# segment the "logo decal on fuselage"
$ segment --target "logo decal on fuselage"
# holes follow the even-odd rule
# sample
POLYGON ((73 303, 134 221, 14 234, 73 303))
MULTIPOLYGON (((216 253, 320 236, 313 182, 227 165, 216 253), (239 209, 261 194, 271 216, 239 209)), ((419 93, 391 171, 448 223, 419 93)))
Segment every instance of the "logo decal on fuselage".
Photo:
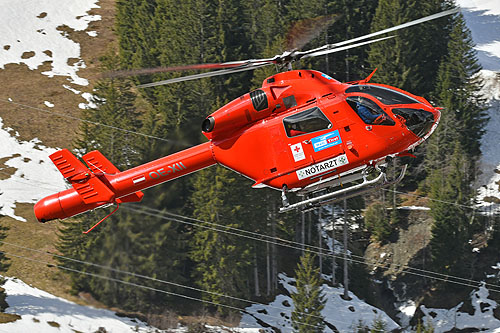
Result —
POLYGON ((301 143, 296 143, 298 144, 290 145, 290 148, 295 162, 301 161, 301 160, 305 159, 305 156, 302 145, 301 143))
POLYGON ((257 90, 250 92, 250 97, 253 105, 256 111, 261 111, 268 108, 268 102, 266 94, 263 90, 257 89, 257 90))
POLYGON ((338 130, 335 130, 335 131, 328 133, 322 135, 311 139, 311 143, 313 144, 313 148, 315 152, 317 152, 325 149, 331 147, 338 145, 342 143, 342 139, 341 138, 338 130))
POLYGON ((346 154, 343 154, 328 160, 297 170, 296 173, 299 180, 305 179, 314 176, 321 174, 325 172, 333 170, 341 166, 345 165, 349 163, 346 154))

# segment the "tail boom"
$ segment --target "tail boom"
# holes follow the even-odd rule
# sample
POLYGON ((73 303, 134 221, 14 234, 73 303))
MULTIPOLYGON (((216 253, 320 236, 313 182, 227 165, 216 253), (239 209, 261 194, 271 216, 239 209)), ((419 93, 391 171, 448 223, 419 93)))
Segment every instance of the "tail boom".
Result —
MULTIPOLYGON (((82 158, 89 164, 90 170, 85 167, 76 157, 67 155, 69 151, 62 153, 72 165, 76 165, 77 175, 86 175, 78 178, 72 172, 70 177, 66 177, 73 187, 42 199, 36 203, 34 210, 38 221, 45 222, 55 219, 64 219, 99 207, 107 204, 140 201, 143 195, 141 190, 154 186, 163 182, 169 181, 212 165, 216 163, 212 153, 211 144, 208 142, 125 171, 120 172, 98 152, 93 151, 82 158), (93 188, 95 193, 90 201, 82 189, 93 188), (107 166, 103 171, 99 165, 107 166), (95 163, 96 158, 102 163, 95 163), (89 154, 93 159, 87 158, 89 154)), ((60 151, 53 154, 61 155, 60 151)), ((68 166, 64 164, 66 170, 68 166)), ((68 175, 62 172, 64 176, 68 175)))

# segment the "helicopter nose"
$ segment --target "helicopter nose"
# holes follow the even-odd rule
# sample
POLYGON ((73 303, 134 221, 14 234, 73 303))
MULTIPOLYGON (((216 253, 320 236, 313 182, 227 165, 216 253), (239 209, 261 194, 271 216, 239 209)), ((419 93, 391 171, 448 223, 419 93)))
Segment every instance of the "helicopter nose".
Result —
POLYGON ((395 115, 398 115, 405 119, 405 124, 409 130, 419 137, 422 138, 426 137, 431 134, 437 125, 439 121, 440 116, 440 112, 436 109, 430 111, 422 109, 404 108, 396 108, 392 110, 395 115))

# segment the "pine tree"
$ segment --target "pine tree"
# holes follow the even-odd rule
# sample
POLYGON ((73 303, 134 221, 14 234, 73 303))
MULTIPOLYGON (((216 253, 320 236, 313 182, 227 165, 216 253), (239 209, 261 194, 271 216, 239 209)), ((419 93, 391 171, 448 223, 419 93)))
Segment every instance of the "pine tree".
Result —
MULTIPOLYGON (((450 24, 448 18, 440 18, 440 19, 423 24, 403 29, 393 33, 396 37, 388 40, 376 43, 370 45, 368 62, 372 68, 379 68, 374 76, 373 81, 391 85, 411 92, 429 98, 434 89, 439 64, 446 53, 446 46, 447 36, 450 24)), ((371 27, 372 31, 378 31, 442 11, 451 7, 448 0, 413 0, 409 1, 393 0, 380 0, 371 27)))
POLYGON ((158 59, 158 48, 156 47, 157 31, 157 26, 151 24, 151 17, 154 15, 158 1, 140 0, 118 0, 116 3, 117 12, 116 17, 116 30, 118 37, 120 56, 120 61, 123 68, 132 69, 150 68, 159 66, 158 59))
POLYGON ((324 319, 321 313, 325 305, 326 301, 322 293, 321 282, 319 275, 319 269, 314 267, 314 257, 307 251, 301 258, 296 270, 296 287, 297 291, 291 295, 294 305, 294 309, 291 316, 292 325, 294 332, 302 333, 311 332, 323 332, 325 326, 324 319))
MULTIPOLYGON (((402 88, 406 81, 409 72, 403 61, 404 57, 403 54, 406 50, 406 45, 407 41, 398 36, 389 40, 372 44, 370 48, 368 60, 372 68, 379 68, 374 76, 373 81, 380 82, 402 88)), ((405 20, 403 8, 403 3, 399 0, 380 0, 373 19, 371 29, 373 31, 377 31, 401 24, 405 20)))
POLYGON ((370 331, 370 333, 386 332, 387 328, 387 323, 380 317, 376 317, 378 318, 375 318, 371 328, 370 331))
MULTIPOLYGON (((80 124, 80 134, 75 144, 81 156, 95 149, 99 150, 118 168, 124 170, 136 164, 142 156, 142 140, 136 134, 116 129, 117 128, 133 131, 141 128, 140 114, 135 107, 136 96, 132 91, 132 84, 130 80, 118 78, 106 78, 97 82, 92 99, 93 105, 86 110, 83 117, 85 121, 80 124)), ((113 71, 119 68, 114 49, 110 49, 106 55, 101 58, 103 71, 113 71)))
POLYGON ((378 202, 374 202, 367 207, 365 213, 365 224, 368 229, 371 233, 374 240, 381 242, 386 241, 388 237, 392 232, 391 227, 391 222, 387 215, 387 211, 385 207, 382 203, 378 202))
MULTIPOLYGON (((86 267, 74 260, 84 261, 89 257, 88 252, 92 247, 95 237, 102 229, 98 228, 93 232, 93 237, 88 237, 82 233, 86 231, 95 223, 99 220, 99 212, 103 213, 103 209, 98 211, 92 211, 83 215, 81 221, 68 220, 62 221, 59 230, 58 237, 58 241, 56 245, 57 250, 64 256, 73 259, 71 260, 60 257, 55 258, 62 266, 77 270, 85 270, 86 267)), ((89 280, 86 276, 76 272, 68 271, 71 278, 71 291, 74 293, 84 290, 88 290, 89 280)))
POLYGON ((438 84, 434 95, 436 104, 444 107, 439 126, 431 138, 427 147, 425 165, 429 176, 425 183, 430 192, 430 197, 439 200, 431 202, 431 214, 434 220, 430 245, 432 261, 435 270, 444 273, 470 277, 471 253, 468 242, 473 229, 471 213, 466 207, 472 204, 473 191, 471 187, 476 173, 476 164, 479 151, 480 139, 483 133, 486 120, 484 113, 483 100, 479 94, 480 86, 477 76, 479 68, 469 31, 466 27, 462 15, 457 13, 451 20, 452 26, 448 40, 447 53, 440 65, 437 80, 438 84))
MULTIPOLYGON (((452 155, 455 148, 455 142, 458 140, 470 160, 474 161, 478 158, 480 142, 487 119, 484 112, 484 101, 479 94, 481 83, 476 75, 480 67, 477 62, 469 30, 465 26, 462 15, 458 15, 453 19, 454 24, 448 44, 448 54, 443 61, 438 71, 438 82, 435 94, 435 103, 443 107, 440 124, 430 139, 426 151, 427 156, 425 162, 427 169, 442 168, 443 156, 452 155)), ((475 171, 475 163, 470 163, 471 169, 465 174, 469 176, 468 182, 472 182, 475 171)))
MULTIPOLYGON (((199 286, 206 291, 238 297, 250 297, 249 278, 251 274, 253 256, 251 243, 244 241, 239 237, 214 230, 212 224, 205 224, 193 230, 193 241, 191 245, 190 257, 196 264, 195 277, 199 286)), ((232 228, 242 228, 249 220, 245 213, 249 211, 244 209, 248 202, 248 197, 243 194, 244 189, 232 171, 219 167, 201 170, 196 176, 194 186, 195 190, 191 198, 194 209, 193 213, 196 218, 212 223, 222 224, 232 228)), ((211 294, 204 294, 203 298, 216 303, 235 305, 235 301, 211 294)), ((227 314, 226 308, 218 307, 218 313, 227 314)))
MULTIPOLYGON (((484 129, 487 119, 485 113, 484 99, 480 96, 481 82, 477 75, 481 68, 477 60, 471 35, 461 14, 457 14, 454 18, 448 46, 448 54, 439 68, 436 96, 439 105, 445 108, 442 117, 447 117, 451 120, 446 119, 451 126, 445 127, 441 125, 441 131, 448 131, 455 132, 454 136, 460 139, 463 148, 469 157, 475 158, 479 155, 480 139, 484 133, 484 129)), ((453 142, 444 141, 439 144, 445 147, 444 153, 451 153, 453 149, 453 142)))
POLYGON ((431 322, 429 320, 426 324, 422 324, 422 322, 420 319, 417 324, 416 333, 434 333, 434 329, 431 322))
MULTIPOLYGON (((184 284, 185 279, 182 273, 185 256, 185 243, 178 231, 178 224, 136 212, 124 210, 115 214, 113 220, 104 222, 107 224, 99 226, 102 230, 97 236, 92 247, 88 253, 92 259, 100 264, 136 274, 146 276, 173 283, 184 284)), ((112 281, 96 278, 92 278, 89 284, 89 290, 95 298, 106 304, 129 310, 147 312, 162 312, 164 307, 176 299, 166 294, 140 288, 131 287, 112 281)), ((168 284, 146 280, 138 277, 103 269, 96 272, 101 275, 171 292, 180 293, 185 293, 184 289, 168 284)))
POLYGON ((454 152, 448 167, 440 169, 434 170, 431 177, 431 188, 430 197, 434 199, 431 203, 431 214, 434 220, 434 223, 431 230, 432 236, 430 242, 432 261, 434 268, 439 272, 449 274, 458 274, 463 273, 470 254, 470 246, 467 241, 470 235, 470 219, 464 207, 470 205, 470 200, 472 193, 464 175, 464 171, 468 170, 467 161, 459 142, 456 142, 454 152))
MULTIPOLYGON (((0 278, 0 307, 0 312, 4 312, 4 310, 9 306, 6 302, 6 298, 7 296, 5 292, 5 289, 1 287, 2 286, 4 285, 5 281, 3 278, 0 278)), ((0 251, 0 274, 5 275, 10 265, 9 260, 9 259, 4 252, 0 251)), ((4 226, 5 225, 0 225, 0 241, 3 241, 7 236, 8 227, 4 226)))
MULTIPOLYGON (((328 13, 341 14, 336 22, 330 26, 325 37, 324 41, 328 43, 334 43, 362 36, 370 33, 372 22, 378 1, 366 0, 342 0, 338 1, 328 1, 326 10, 328 13)), ((359 47, 350 50, 321 57, 320 62, 321 69, 333 76, 338 80, 346 82, 366 78, 374 69, 368 63, 368 47, 359 47)))

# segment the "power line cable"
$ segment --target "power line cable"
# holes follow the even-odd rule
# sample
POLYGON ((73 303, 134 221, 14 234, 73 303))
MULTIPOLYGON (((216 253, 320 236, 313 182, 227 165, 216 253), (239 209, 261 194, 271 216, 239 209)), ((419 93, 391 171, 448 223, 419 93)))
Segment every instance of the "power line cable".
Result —
POLYGON ((464 208, 472 209, 475 210, 479 208, 480 207, 466 205, 453 202, 436 199, 435 199, 425 196, 414 194, 407 192, 403 192, 395 190, 387 189, 383 189, 384 191, 397 193, 400 194, 407 195, 420 198, 427 199, 431 201, 432 201, 453 205, 464 208))
MULTIPOLYGON (((302 250, 302 243, 292 241, 257 233, 252 232, 241 229, 192 218, 155 209, 148 207, 142 206, 143 211, 124 206, 122 206, 125 210, 129 210, 137 213, 141 213, 172 221, 213 230, 218 232, 222 232, 236 236, 243 237, 297 250, 302 250), (226 230, 222 230, 215 228, 206 227, 195 223, 179 220, 179 218, 183 218, 198 222, 225 228, 237 232, 230 232, 226 230), (288 243, 289 244, 285 244, 271 241, 260 238, 238 234, 238 232, 243 232, 248 234, 288 243), (169 214, 178 218, 168 218, 162 214, 169 214), (155 212, 153 213, 145 211, 146 209, 155 212), (298 246, 293 246, 295 244, 298 246)), ((452 283, 475 288, 479 286, 482 282, 460 277, 431 271, 400 264, 394 264, 394 266, 403 270, 401 272, 446 282, 452 283), (425 273, 432 275, 418 274, 409 270, 419 271, 425 273), (466 282, 451 281, 450 278, 466 282), (474 285, 470 283, 476 283, 479 285, 474 285)), ((377 268, 387 269, 391 266, 389 264, 381 265, 374 262, 367 262, 364 257, 355 255, 351 253, 350 257, 359 258, 362 260, 347 259, 354 263, 367 265, 377 268)), ((311 250, 319 247, 311 245, 307 245, 306 251, 315 254, 344 260, 343 256, 335 255, 335 252, 329 253, 320 252, 311 250)), ((500 286, 487 283, 485 285, 490 286, 490 290, 496 292, 500 291, 492 288, 500 288, 500 286)))
MULTIPOLYGON (((247 235, 242 235, 231 231, 223 230, 212 227, 198 225, 194 223, 180 220, 161 215, 161 214, 138 210, 127 207, 123 207, 124 209, 145 215, 147 215, 170 221, 178 222, 200 227, 237 236, 243 237, 248 239, 260 241, 296 250, 304 251, 319 255, 319 252, 311 250, 309 247, 303 249, 299 246, 295 246, 271 241, 247 235)), ((476 288, 483 283, 481 282, 473 280, 435 272, 422 270, 427 273, 432 275, 421 274, 408 270, 412 267, 408 267, 407 269, 403 268, 402 271, 404 273, 437 280, 469 287, 476 288), (451 278, 464 281, 462 282, 451 280, 451 278)), ((382 266, 382 265, 354 259, 350 258, 348 261, 359 264, 381 268, 387 268, 387 265, 382 266)), ((343 260, 343 256, 339 256, 332 253, 321 253, 323 255, 343 260)), ((496 292, 500 292, 500 288, 499 290, 490 287, 489 290, 496 292)), ((495 287, 500 287, 500 286, 492 285, 495 287)))
MULTIPOLYGON (((472 280, 463 278, 440 273, 413 268, 405 265, 400 265, 399 268, 403 268, 403 272, 411 273, 408 271, 404 271, 405 268, 419 271, 431 274, 442 276, 446 279, 448 279, 451 277, 460 280, 468 282, 474 282, 478 283, 478 281, 474 281, 472 280)), ((213 223, 206 221, 197 220, 192 218, 182 216, 182 218, 190 219, 195 221, 209 224, 213 224, 213 223)), ((282 242, 293 244, 298 242, 294 242, 277 238, 274 238, 282 242)), ((241 229, 233 228, 239 232, 243 232, 253 234, 257 234, 247 231, 241 229)), ((363 263, 372 265, 376 266, 375 264, 367 263, 365 262, 362 256, 356 256, 363 259, 363 263)), ((259 237, 263 237, 272 238, 272 237, 266 235, 258 234, 259 237)), ((442 202, 456 205, 456 203, 442 201, 442 202)), ((165 214, 165 211, 155 211, 161 214, 165 214)), ((396 192, 403 194, 408 194, 397 190, 396 192)), ((232 228, 224 225, 218 225, 227 228, 232 228)), ((277 245, 284 246, 283 244, 273 243, 277 245)), ((324 255, 331 256, 335 254, 326 254, 324 255)), ((239 236, 238 234, 230 233, 234 235, 239 236)), ((308 248, 315 248, 309 245, 308 248)), ((316 254, 321 254, 316 252, 312 252, 316 254)), ((181 215, 177 215, 177 217, 181 217, 181 215)), ((169 213, 175 216, 176 214, 169 213)), ((151 208, 147 209, 155 210, 151 208)), ((187 223, 184 220, 183 223, 187 223)), ((217 231, 223 231, 219 230, 215 229, 217 231)), ((351 256, 355 256, 352 253, 351 256)), ((464 206, 470 208, 472 207, 464 206)), ((431 198, 427 198, 431 200, 431 198)), ((407 193, 410 195, 412 194, 407 193)), ((343 258, 338 257, 341 259, 343 258)), ((302 244, 299 245, 302 246, 302 244)), ((42 110, 45 111, 47 110, 42 110)), ((43 182, 38 182, 41 183, 43 182)), ((179 222, 181 221, 176 221, 179 222)), ((257 239, 260 240, 262 239, 257 239)), ((494 286, 497 287, 499 286, 494 286)))
MULTIPOLYGON (((190 296, 172 292, 127 281, 93 273, 83 271, 55 264, 49 262, 20 255, 4 251, 0 251, 2 253, 8 256, 14 257, 30 261, 44 264, 50 267, 51 266, 61 269, 102 279, 135 287, 149 290, 166 294, 212 305, 216 306, 220 306, 245 313, 254 316, 260 315, 275 319, 282 320, 283 318, 264 313, 259 313, 251 314, 248 310, 234 306, 220 303, 217 303, 190 296)), ((294 322, 296 323, 304 325, 315 328, 318 326, 307 323, 296 321, 294 322)), ((329 319, 328 322, 331 321, 344 324, 350 324, 347 322, 333 319, 329 319)), ((256 303, 260 305, 269 306, 261 303, 256 303)), ((324 317, 323 321, 327 321, 324 317)))
MULTIPOLYGON (((220 297, 223 297, 235 300, 237 301, 249 303, 255 305, 260 305, 282 310, 282 307, 279 307, 271 305, 266 305, 262 303, 246 299, 236 297, 220 293, 214 292, 209 291, 173 282, 151 277, 144 275, 131 272, 111 267, 82 260, 72 258, 56 254, 49 251, 45 251, 39 250, 16 244, 4 241, 0 241, 0 243, 22 249, 43 254, 70 261, 111 271, 132 276, 139 278, 174 286, 187 289, 220 297)), ((323 317, 301 312, 297 312, 300 314, 314 317, 321 318, 323 317)))
MULTIPOLYGON (((238 232, 244 232, 253 236, 260 237, 259 241, 267 242, 269 241, 261 239, 264 238, 281 241, 291 245, 295 245, 294 249, 302 248, 302 243, 283 239, 241 229, 192 218, 159 210, 143 206, 143 208, 159 214, 166 214, 174 216, 177 218, 184 218, 195 222, 207 224, 232 230, 238 232)), ((469 279, 431 271, 417 268, 401 264, 393 264, 396 268, 413 270, 424 273, 436 275, 446 279, 451 277, 466 282, 474 282, 479 283, 481 282, 469 279)), ((376 261, 367 262, 363 256, 358 256, 351 253, 349 256, 363 260, 366 264, 381 268, 388 268, 388 267, 377 264, 376 261)), ((324 255, 332 257, 339 258, 343 260, 343 256, 336 256, 334 251, 330 254, 317 251, 312 251, 310 252, 319 255, 324 255)), ((316 249, 314 250, 319 250, 319 246, 310 245, 306 245, 309 250, 316 249)), ((286 245, 274 242, 268 242, 274 245, 286 246, 286 245)), ((500 289, 500 285, 488 284, 488 285, 500 289)), ((185 222, 181 222, 192 225, 205 228, 197 224, 193 224, 185 222)), ((213 230, 225 232, 225 231, 214 228, 213 230)), ((172 221, 180 222, 179 220, 174 220, 172 221)), ((131 209, 127 207, 123 207, 126 209, 131 209)), ((231 232, 227 233, 235 235, 231 232)))
POLYGON ((5 99, 0 98, 0 102, 13 104, 18 106, 22 108, 28 109, 35 110, 70 119, 77 120, 95 125, 104 127, 132 134, 138 135, 152 139, 168 142, 174 143, 186 147, 190 147, 191 145, 181 142, 175 140, 167 139, 147 134, 125 129, 118 127, 97 122, 92 121, 62 113, 47 110, 37 107, 32 106, 17 102, 14 102, 11 98, 5 99))

